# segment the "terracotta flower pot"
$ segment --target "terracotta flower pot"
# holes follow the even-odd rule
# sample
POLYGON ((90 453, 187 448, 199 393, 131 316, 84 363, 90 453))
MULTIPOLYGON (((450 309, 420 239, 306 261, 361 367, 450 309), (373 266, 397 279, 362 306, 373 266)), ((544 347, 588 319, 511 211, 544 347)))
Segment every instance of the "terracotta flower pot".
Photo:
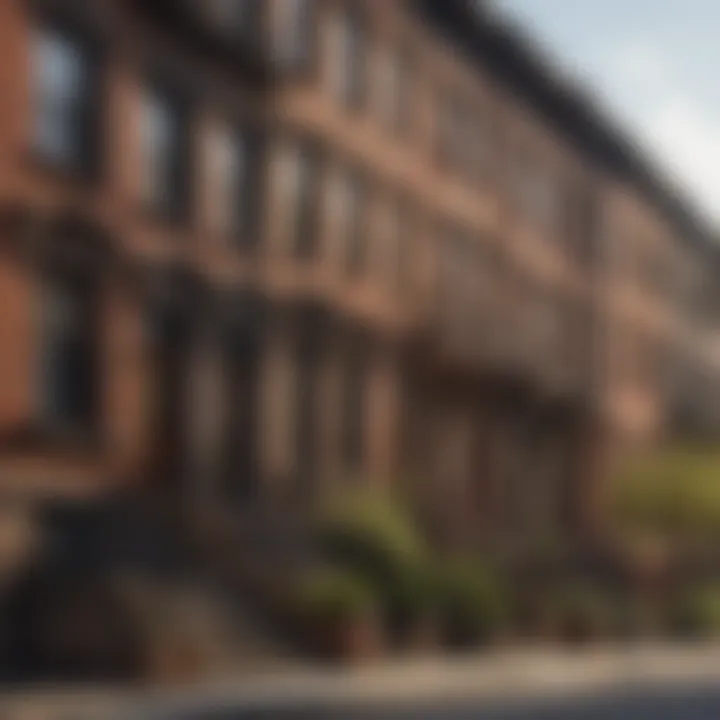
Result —
POLYGON ((412 654, 423 654, 437 651, 441 644, 441 626, 439 620, 433 615, 428 614, 420 616, 413 624, 408 640, 408 648, 412 654))
POLYGON ((336 660, 350 662, 356 662, 375 658, 382 654, 383 646, 382 636, 379 624, 374 614, 367 614, 345 617, 322 623, 315 623, 311 631, 310 644, 321 657, 328 660, 336 660))

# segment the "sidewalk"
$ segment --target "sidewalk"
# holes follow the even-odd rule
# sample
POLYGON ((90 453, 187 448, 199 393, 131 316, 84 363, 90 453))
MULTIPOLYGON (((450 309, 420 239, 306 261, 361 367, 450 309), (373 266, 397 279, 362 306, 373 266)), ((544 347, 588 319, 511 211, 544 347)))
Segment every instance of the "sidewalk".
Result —
POLYGON ((0 698, 0 720, 50 720, 116 717, 140 719, 162 709, 163 713, 218 708, 282 710, 300 705, 318 707, 429 702, 447 700, 495 699, 557 695, 569 696, 625 686, 720 682, 720 645, 672 646, 648 644, 629 648, 596 648, 575 651, 543 649, 502 650, 487 655, 456 659, 408 660, 352 669, 290 668, 280 673, 244 674, 241 679, 229 679, 178 691, 127 691, 110 689, 92 692, 41 692, 0 698))

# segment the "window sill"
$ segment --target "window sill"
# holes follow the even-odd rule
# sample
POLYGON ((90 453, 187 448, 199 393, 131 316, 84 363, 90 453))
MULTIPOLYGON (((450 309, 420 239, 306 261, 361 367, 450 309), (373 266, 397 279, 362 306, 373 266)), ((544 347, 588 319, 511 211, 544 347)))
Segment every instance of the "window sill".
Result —
POLYGON ((75 428, 65 427, 51 428, 40 423, 29 423, 9 430, 0 435, 0 452, 7 453, 51 453, 79 455, 98 453, 101 449, 102 443, 97 431, 89 428, 75 428))
POLYGON ((31 147, 26 154, 27 165, 35 171, 51 177, 56 181, 65 183, 70 182, 77 187, 86 190, 97 186, 99 174, 91 170, 80 160, 71 160, 65 161, 55 158, 35 147, 31 147))
POLYGON ((193 230, 193 222, 189 213, 185 210, 176 210, 166 204, 140 199, 138 204, 139 214, 143 219, 152 223, 171 227, 177 229, 182 229, 189 232, 193 230))

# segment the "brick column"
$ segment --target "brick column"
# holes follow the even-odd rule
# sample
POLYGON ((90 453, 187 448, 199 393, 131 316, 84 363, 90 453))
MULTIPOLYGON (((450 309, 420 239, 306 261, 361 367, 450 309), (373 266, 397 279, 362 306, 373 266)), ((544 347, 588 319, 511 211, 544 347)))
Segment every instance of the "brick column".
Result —
POLYGON ((142 305, 135 293, 129 288, 114 284, 108 288, 103 305, 104 309, 103 326, 104 333, 102 366, 104 381, 104 424, 111 456, 110 460, 111 474, 118 480, 134 484, 142 482, 146 462, 149 458, 151 437, 148 377, 149 363, 149 350, 142 305))
POLYGON ((35 319, 37 296, 40 290, 35 279, 27 267, 15 262, 3 254, 0 258, 0 432, 11 431, 31 421, 35 411, 35 394, 40 375, 38 367, 39 359, 38 332, 35 319))

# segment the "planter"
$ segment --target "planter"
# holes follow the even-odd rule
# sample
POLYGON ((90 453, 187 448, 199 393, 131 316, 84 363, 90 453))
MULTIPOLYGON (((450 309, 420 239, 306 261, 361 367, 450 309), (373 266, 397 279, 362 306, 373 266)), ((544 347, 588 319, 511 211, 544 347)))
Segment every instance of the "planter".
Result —
POLYGON ((390 621, 387 634, 393 649, 405 654, 414 655, 436 652, 442 643, 442 629, 437 617, 429 613, 425 613, 416 618, 390 621))
POLYGON ((350 616, 333 620, 313 622, 309 628, 308 645, 314 654, 322 659, 355 662, 377 658, 382 654, 384 644, 380 627, 375 614, 370 613, 354 616, 350 616))
POLYGON ((208 673, 207 660, 197 649, 187 645, 176 644, 153 649, 147 658, 146 677, 152 685, 169 686, 181 686, 196 682, 208 673))
POLYGON ((523 608, 518 619, 519 629, 519 633, 523 639, 537 642, 541 641, 556 640, 559 634, 558 621, 556 615, 543 605, 533 606, 523 608))
POLYGON ((497 643, 501 635, 500 631, 488 628, 482 628, 471 622, 464 622, 460 619, 449 618, 442 629, 443 646, 452 651, 463 652, 483 647, 490 647, 497 643))
POLYGON ((561 623, 560 638, 564 643, 572 647, 580 647, 597 642, 608 635, 600 627, 584 619, 576 618, 569 618, 561 623))
POLYGON ((440 623, 437 618, 431 615, 423 615, 412 625, 408 638, 407 647, 410 652, 414 654, 420 654, 433 653, 437 651, 441 645, 441 628, 440 623))

